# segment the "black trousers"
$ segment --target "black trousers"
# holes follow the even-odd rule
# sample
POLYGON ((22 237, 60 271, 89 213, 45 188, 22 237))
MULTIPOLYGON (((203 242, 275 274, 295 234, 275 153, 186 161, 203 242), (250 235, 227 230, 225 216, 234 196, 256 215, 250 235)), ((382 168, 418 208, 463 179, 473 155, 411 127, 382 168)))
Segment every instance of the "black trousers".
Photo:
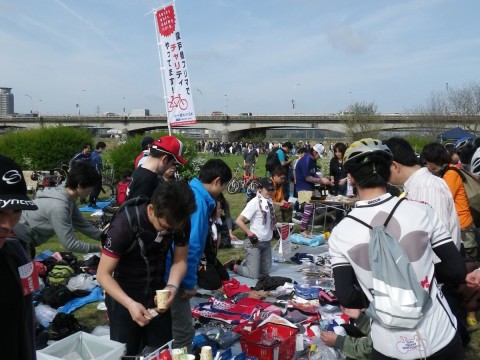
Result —
POLYGON ((95 186, 90 194, 89 200, 89 204, 94 205, 95 205, 98 199, 98 195, 100 194, 102 188, 102 184, 101 183, 95 186))
MULTIPOLYGON (((117 302, 107 294, 105 299, 110 325, 110 339, 116 341, 126 344, 126 355, 134 356, 140 354, 145 347, 159 348, 164 345, 173 338, 172 331, 172 322, 170 310, 153 318, 149 324, 143 327, 139 326, 136 322, 133 321, 129 312, 124 306, 117 302)), ((155 308, 154 301, 155 290, 152 288, 146 296, 143 288, 137 290, 127 289, 123 288, 125 292, 136 301, 144 304, 148 308, 155 308)))

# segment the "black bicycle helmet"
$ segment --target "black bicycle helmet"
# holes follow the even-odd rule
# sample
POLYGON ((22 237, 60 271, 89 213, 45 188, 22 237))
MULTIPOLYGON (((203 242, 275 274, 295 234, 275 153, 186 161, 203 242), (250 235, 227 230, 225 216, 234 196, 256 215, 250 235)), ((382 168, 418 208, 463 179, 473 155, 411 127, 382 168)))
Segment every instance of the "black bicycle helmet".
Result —
POLYGON ((473 145, 475 140, 475 138, 468 136, 470 137, 465 137, 457 140, 455 144, 455 149, 457 153, 460 153, 466 146, 470 144, 473 145))

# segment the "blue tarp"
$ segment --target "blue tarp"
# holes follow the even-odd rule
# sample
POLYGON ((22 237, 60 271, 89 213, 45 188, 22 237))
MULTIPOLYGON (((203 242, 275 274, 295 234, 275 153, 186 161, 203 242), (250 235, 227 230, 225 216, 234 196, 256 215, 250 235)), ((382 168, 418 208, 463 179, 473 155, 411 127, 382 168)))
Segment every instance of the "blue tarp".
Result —
POLYGON ((470 137, 474 138, 477 137, 473 134, 459 127, 457 127, 441 133, 437 135, 437 142, 447 141, 448 140, 455 141, 459 139, 464 138, 470 137))
POLYGON ((86 205, 78 209, 82 212, 94 212, 100 209, 102 209, 110 205, 112 205, 111 204, 113 200, 108 200, 110 201, 102 201, 104 202, 98 201, 96 204, 97 208, 93 208, 89 206, 86 205))
POLYGON ((62 307, 58 308, 58 312, 62 312, 68 314, 81 307, 89 303, 99 301, 103 301, 103 291, 100 286, 96 286, 91 292, 90 294, 84 297, 76 298, 68 302, 62 307))

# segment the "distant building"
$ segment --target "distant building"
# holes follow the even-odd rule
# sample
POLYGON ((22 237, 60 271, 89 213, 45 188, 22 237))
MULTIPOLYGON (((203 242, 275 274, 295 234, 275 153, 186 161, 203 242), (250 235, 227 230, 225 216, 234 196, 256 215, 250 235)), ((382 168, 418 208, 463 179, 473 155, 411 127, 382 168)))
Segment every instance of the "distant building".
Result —
POLYGON ((0 115, 9 115, 14 114, 14 96, 11 92, 12 88, 0 87, 0 115))

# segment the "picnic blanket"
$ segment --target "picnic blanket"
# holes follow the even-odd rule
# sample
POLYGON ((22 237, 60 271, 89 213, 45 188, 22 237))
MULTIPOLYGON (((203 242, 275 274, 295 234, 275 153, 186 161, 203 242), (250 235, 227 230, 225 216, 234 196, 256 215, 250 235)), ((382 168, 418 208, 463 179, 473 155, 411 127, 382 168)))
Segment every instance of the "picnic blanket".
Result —
POLYGON ((290 237, 291 242, 302 245, 311 246, 309 247, 319 246, 324 244, 324 238, 322 234, 315 235, 311 235, 311 237, 305 237, 300 234, 291 234, 290 237))
POLYGON ((79 208, 80 211, 85 212, 94 212, 100 209, 102 209, 108 206, 112 203, 113 200, 108 200, 110 201, 106 201, 100 202, 100 201, 96 203, 97 207, 98 208, 93 208, 89 206, 85 205, 85 206, 79 208))

